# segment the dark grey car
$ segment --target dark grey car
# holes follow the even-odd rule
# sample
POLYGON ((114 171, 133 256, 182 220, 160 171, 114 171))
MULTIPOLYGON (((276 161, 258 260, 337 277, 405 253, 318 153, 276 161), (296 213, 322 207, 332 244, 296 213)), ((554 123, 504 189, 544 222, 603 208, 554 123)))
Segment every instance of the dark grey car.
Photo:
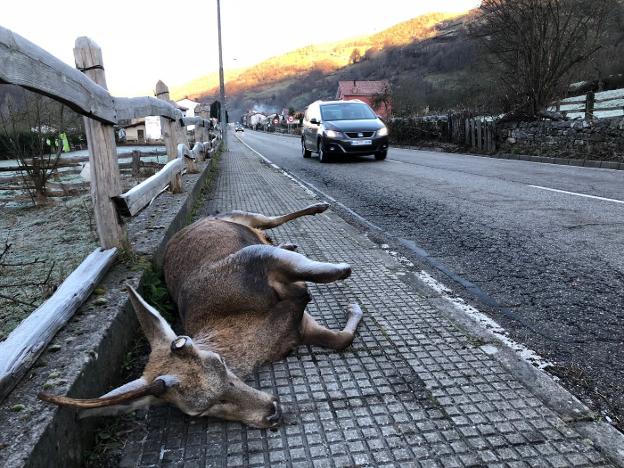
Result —
POLYGON ((386 159, 388 147, 388 131, 386 126, 370 107, 364 102, 357 100, 350 101, 317 101, 308 106, 304 116, 301 141, 303 158, 310 158, 312 152, 318 153, 320 161, 324 163, 342 155, 374 155, 377 160, 386 159))

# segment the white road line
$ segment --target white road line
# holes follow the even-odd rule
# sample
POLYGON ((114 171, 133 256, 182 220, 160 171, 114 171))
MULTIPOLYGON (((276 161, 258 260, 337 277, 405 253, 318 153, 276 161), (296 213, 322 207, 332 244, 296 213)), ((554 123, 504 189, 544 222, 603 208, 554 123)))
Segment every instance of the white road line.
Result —
POLYGON ((586 194, 556 189, 541 186, 533 185, 528 185, 531 187, 543 190, 549 191, 582 197, 594 199, 611 202, 622 204, 624 204, 624 200, 620 200, 602 197, 586 194))

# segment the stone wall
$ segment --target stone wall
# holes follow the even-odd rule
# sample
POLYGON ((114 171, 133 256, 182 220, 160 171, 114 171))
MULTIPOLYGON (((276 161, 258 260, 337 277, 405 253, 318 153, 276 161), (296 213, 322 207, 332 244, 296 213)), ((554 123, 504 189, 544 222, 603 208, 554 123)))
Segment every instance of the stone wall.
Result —
POLYGON ((428 146, 436 142, 443 142, 448 141, 448 122, 444 120, 444 116, 432 116, 430 117, 406 118, 395 118, 387 122, 389 133, 390 143, 394 145, 419 145, 428 146))
POLYGON ((619 118, 602 119, 589 122, 580 120, 556 122, 550 121, 520 122, 506 123, 497 125, 498 152, 524 154, 584 160, 595 160, 624 162, 624 118, 619 118))

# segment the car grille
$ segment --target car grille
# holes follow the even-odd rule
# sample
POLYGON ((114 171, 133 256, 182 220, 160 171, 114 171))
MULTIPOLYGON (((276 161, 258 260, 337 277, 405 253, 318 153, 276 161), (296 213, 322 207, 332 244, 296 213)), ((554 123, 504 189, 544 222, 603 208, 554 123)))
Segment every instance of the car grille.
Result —
POLYGON ((373 136, 374 132, 370 131, 367 131, 363 132, 346 132, 346 135, 351 138, 369 138, 373 136))

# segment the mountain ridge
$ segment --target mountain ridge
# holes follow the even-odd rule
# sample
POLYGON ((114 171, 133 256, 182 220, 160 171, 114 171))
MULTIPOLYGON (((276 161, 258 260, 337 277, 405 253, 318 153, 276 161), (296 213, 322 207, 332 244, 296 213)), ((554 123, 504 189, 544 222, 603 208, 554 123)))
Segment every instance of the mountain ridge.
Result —
MULTIPOLYGON (((427 39, 437 35, 436 26, 445 21, 460 17, 464 13, 453 13, 435 12, 419 16, 396 24, 376 33, 348 38, 338 41, 308 45, 270 58, 246 68, 234 70, 226 70, 225 75, 226 88, 228 95, 234 95, 267 85, 287 81, 304 74, 319 70, 325 74, 330 74, 358 60, 356 48, 361 59, 367 54, 371 55, 389 47, 399 47, 414 41, 427 39)), ((216 95, 219 87, 218 72, 213 72, 179 86, 173 86, 171 93, 176 100, 187 97, 201 100, 216 95)))

